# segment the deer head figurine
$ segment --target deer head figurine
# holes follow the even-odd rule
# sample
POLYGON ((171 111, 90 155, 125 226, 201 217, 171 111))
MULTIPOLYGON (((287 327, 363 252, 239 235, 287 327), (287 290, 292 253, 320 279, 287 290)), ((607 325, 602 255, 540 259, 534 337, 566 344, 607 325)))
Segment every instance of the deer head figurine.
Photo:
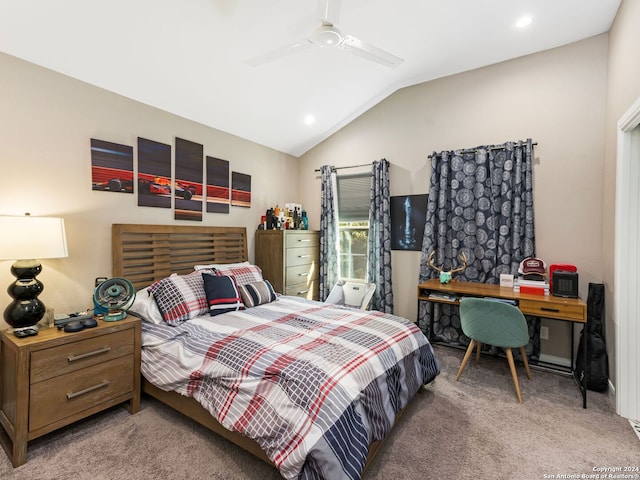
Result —
POLYGON ((435 251, 432 251, 428 258, 428 265, 432 268, 439 273, 440 283, 449 283, 452 279, 452 275, 457 272, 462 271, 467 267, 467 259, 465 254, 462 251, 458 257, 462 264, 462 265, 457 268, 453 269, 449 271, 444 271, 443 267, 439 267, 435 265, 434 260, 435 255, 435 251))

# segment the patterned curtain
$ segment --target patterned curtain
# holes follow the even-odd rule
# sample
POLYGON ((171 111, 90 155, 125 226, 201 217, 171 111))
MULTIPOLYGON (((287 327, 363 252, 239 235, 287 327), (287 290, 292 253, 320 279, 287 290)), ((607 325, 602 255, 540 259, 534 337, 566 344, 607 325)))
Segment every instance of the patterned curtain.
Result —
MULTIPOLYGON (((419 282, 438 276, 428 265, 428 255, 435 250, 435 264, 450 269, 460 265, 459 254, 464 253, 468 260, 467 269, 454 275, 458 280, 497 284, 501 273, 516 275, 520 261, 535 254, 532 160, 532 142, 529 138, 526 142, 511 142, 496 146, 483 146, 468 150, 446 151, 432 154, 432 166, 425 231, 423 240, 419 282)), ((467 345, 468 341, 461 329, 457 307, 420 301, 418 316, 420 326, 430 340, 456 345, 467 345)), ((526 353, 534 359, 539 356, 539 318, 529 318, 531 341, 526 353)))
POLYGON ((338 226, 336 203, 336 169, 332 166, 321 166, 321 202, 320 235, 319 298, 322 302, 326 299, 339 277, 338 269, 337 244, 337 224, 338 226))
POLYGON ((376 284, 376 290, 371 303, 371 309, 393 314, 392 272, 391 265, 391 233, 389 179, 389 162, 385 159, 381 160, 373 162, 369 217, 368 256, 368 282, 376 284))

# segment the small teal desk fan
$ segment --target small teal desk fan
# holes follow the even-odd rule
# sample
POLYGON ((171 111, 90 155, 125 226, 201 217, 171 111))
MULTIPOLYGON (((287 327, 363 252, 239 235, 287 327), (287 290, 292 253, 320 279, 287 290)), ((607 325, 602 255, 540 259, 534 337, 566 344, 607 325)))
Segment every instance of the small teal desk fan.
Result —
POLYGON ((94 302, 94 314, 103 316, 104 321, 116 321, 124 319, 127 315, 126 311, 131 307, 135 298, 135 290, 131 282, 124 278, 115 277, 106 280, 102 282, 95 287, 93 298, 94 302))

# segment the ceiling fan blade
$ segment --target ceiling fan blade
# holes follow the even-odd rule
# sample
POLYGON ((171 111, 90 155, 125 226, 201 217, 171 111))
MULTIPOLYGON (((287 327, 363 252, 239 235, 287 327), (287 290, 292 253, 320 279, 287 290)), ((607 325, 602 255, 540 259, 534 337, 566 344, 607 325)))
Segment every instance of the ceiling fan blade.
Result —
POLYGON ((376 47, 354 37, 350 35, 345 35, 339 47, 367 59, 392 68, 397 66, 404 62, 405 60, 376 47))
POLYGON ((338 22, 340 13, 341 5, 341 0, 318 0, 318 16, 321 20, 323 24, 330 25, 336 25, 338 22))
POLYGON ((278 48, 274 50, 257 56, 250 59, 245 62, 249 65, 255 67, 271 62, 275 61, 286 56, 303 51, 312 46, 312 43, 307 39, 293 44, 278 48))

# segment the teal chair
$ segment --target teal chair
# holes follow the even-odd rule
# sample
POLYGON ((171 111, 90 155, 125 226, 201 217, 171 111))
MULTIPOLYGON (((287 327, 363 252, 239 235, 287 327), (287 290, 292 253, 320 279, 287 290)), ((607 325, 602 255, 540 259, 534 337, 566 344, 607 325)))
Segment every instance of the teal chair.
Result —
POLYGON ((532 380, 527 358, 524 347, 529 343, 529 336, 527 324, 524 316, 518 308, 512 305, 498 301, 480 298, 462 298, 459 310, 462 329, 465 335, 471 339, 455 380, 458 381, 476 345, 477 344, 476 363, 479 361, 481 346, 485 344, 503 348, 507 357, 517 396, 519 402, 523 403, 511 348, 519 348, 528 378, 532 380))

